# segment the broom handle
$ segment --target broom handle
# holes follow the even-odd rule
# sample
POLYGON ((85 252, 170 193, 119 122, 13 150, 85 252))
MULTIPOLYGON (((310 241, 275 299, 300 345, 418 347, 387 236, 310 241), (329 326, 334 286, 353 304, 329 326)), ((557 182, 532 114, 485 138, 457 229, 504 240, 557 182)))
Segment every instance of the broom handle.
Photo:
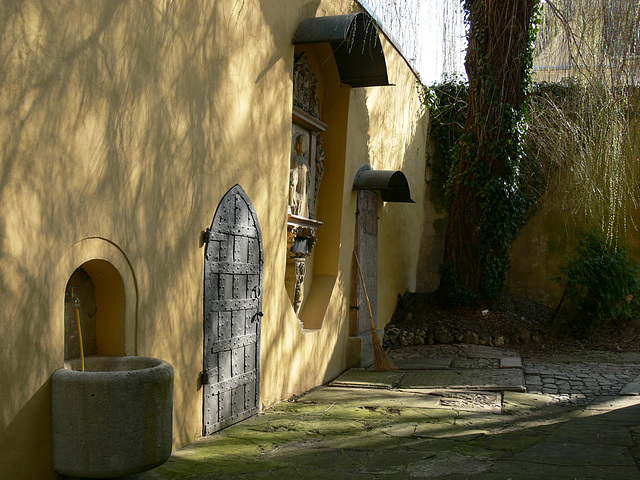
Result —
MULTIPOLYGON (((357 254, 354 249, 353 255, 355 259, 360 279, 362 284, 365 297, 368 308, 369 315, 372 328, 372 332, 376 330, 373 320, 372 311, 369 298, 367 292, 366 287, 357 254)), ((377 335, 377 330, 376 333, 377 335)))

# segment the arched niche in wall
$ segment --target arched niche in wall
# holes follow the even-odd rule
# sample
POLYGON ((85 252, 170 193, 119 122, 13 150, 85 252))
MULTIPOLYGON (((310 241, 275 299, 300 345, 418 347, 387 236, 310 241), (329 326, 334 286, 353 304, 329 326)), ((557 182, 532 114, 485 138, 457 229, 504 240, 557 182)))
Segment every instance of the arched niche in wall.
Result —
POLYGON ((332 53, 328 45, 314 45, 295 48, 290 177, 288 226, 287 265, 285 284, 292 306, 304 329, 317 329, 321 328, 337 276, 342 210, 346 140, 346 127, 350 87, 341 84, 335 61, 331 60, 332 53))
POLYGON ((64 315, 65 331, 65 361, 80 356, 80 335, 82 335, 83 352, 86 356, 94 354, 107 355, 124 355, 126 351, 125 291, 123 281, 117 269, 108 260, 94 259, 83 264, 75 270, 69 279, 65 291, 65 311, 64 315), (81 329, 77 324, 79 320, 81 329))
MULTIPOLYGON (((296 127, 306 123, 312 137, 315 133, 322 141, 324 155, 322 180, 314 200, 315 217, 310 213, 309 220, 323 223, 304 222, 298 229, 309 229, 308 240, 289 234, 289 257, 295 257, 300 249, 309 251, 305 258, 304 268, 287 267, 288 292, 304 329, 321 328, 337 279, 341 238, 342 214, 345 191, 345 167, 350 88, 389 85, 383 49, 374 20, 365 11, 342 15, 307 18, 298 25, 292 41, 295 47, 293 128, 292 129, 292 177, 299 177, 293 168, 297 162, 296 127), (308 64, 305 70, 300 70, 299 62, 303 57, 308 64), (300 115, 296 108, 301 108, 306 115, 300 115), (323 125, 326 131, 319 130, 323 125)), ((289 217, 289 230, 293 220, 302 220, 289 217)))
POLYGON ((54 342, 53 349, 61 353, 60 360, 70 358, 79 352, 75 321, 75 309, 72 288, 80 299, 81 324, 85 329, 83 333, 83 341, 87 346, 86 355, 94 353, 101 355, 136 355, 137 286, 130 263, 122 251, 114 243, 102 238, 93 237, 81 240, 66 251, 56 268, 51 292, 52 314, 59 342, 54 342))

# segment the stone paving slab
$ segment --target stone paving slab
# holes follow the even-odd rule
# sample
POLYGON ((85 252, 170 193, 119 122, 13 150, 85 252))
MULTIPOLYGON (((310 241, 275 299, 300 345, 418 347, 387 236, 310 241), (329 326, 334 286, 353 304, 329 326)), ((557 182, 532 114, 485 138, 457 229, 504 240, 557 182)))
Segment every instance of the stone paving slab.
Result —
POLYGON ((607 479, 624 480, 639 480, 640 476, 635 466, 584 466, 578 465, 562 466, 513 460, 506 460, 498 464, 495 468, 491 468, 479 475, 447 477, 447 479, 482 480, 540 480, 544 479, 563 480, 603 480, 607 479))
POLYGON ((629 383, 620 391, 620 395, 633 395, 635 396, 640 395, 640 382, 635 381, 629 383))
POLYGON ((351 369, 341 375, 328 385, 336 387, 354 387, 373 388, 434 389, 441 388, 473 390, 500 391, 508 390, 513 391, 526 391, 524 377, 521 369, 514 368, 506 369, 436 369, 424 371, 401 371, 383 372, 361 369, 351 369))
POLYGON ((420 388, 448 388, 499 391, 509 390, 516 391, 526 391, 524 376, 520 369, 469 369, 467 370, 433 370, 426 372, 408 372, 401 380, 399 387, 415 389, 420 388))
POLYGON ((630 382, 620 391, 620 395, 640 395, 640 375, 638 375, 630 382))
POLYGON ((430 358, 416 359, 412 358, 402 359, 392 359, 397 368, 401 370, 433 370, 449 368, 452 362, 452 357, 440 357, 438 358, 430 358))
POLYGON ((548 405, 553 397, 545 395, 534 394, 523 392, 505 391, 503 394, 503 414, 526 415, 532 412, 540 409, 548 405))
POLYGON ((440 399, 437 406, 441 408, 447 408, 454 409, 458 411, 465 411, 491 413, 502 413, 502 392, 480 392, 468 391, 464 392, 456 391, 444 391, 442 392, 435 392, 431 395, 438 395, 440 399))
POLYGON ((404 477, 396 477, 400 480, 405 480, 413 478, 426 478, 433 479, 440 478, 449 480, 454 479, 464 479, 471 478, 470 474, 484 471, 491 465, 491 461, 486 459, 480 459, 454 452, 446 454, 440 454, 419 462, 415 462, 412 467, 410 476, 404 477))
POLYGON ((492 358, 519 357, 518 353, 516 352, 494 347, 480 345, 466 344, 462 344, 457 346, 464 355, 474 358, 492 358))
MULTIPOLYGON (((625 479, 639 479, 640 475, 636 466, 627 448, 609 445, 588 445, 576 443, 542 442, 489 469, 492 474, 503 473, 513 474, 520 471, 523 475, 537 475, 542 478, 602 479, 606 478, 625 479)), ((484 475, 475 478, 495 478, 484 475)))
POLYGON ((385 388, 389 389, 399 385, 404 373, 400 371, 382 372, 357 368, 351 368, 328 384, 331 386, 372 388, 385 388))
POLYGON ((558 442, 574 443, 578 440, 581 444, 612 445, 624 447, 632 447, 634 444, 634 439, 632 433, 628 427, 624 424, 606 423, 600 422, 591 418, 588 419, 582 418, 572 422, 568 422, 559 427, 549 439, 558 442))
POLYGON ((624 412, 633 410, 638 412, 638 419, 640 423, 640 398, 636 396, 602 396, 592 403, 586 406, 584 409, 585 414, 591 415, 600 411, 607 412, 615 411, 616 412, 624 412))
POLYGON ((339 404, 343 407, 348 406, 372 409, 379 408, 393 409, 408 408, 450 409, 450 410, 492 413, 502 413, 502 395, 498 392, 464 392, 438 389, 430 390, 400 390, 357 388, 327 386, 317 388, 299 398, 297 402, 305 404, 339 404))
POLYGON ((304 403, 321 403, 326 404, 339 403, 343 406, 347 405, 367 407, 382 407, 397 408, 401 407, 422 408, 437 408, 440 400, 440 396, 425 394, 410 394, 395 390, 358 388, 339 387, 339 388, 330 386, 317 388, 300 398, 297 402, 304 403))
POLYGON ((510 357, 504 357, 500 358, 500 368, 522 368, 523 364, 521 358, 518 356, 514 356, 510 357))

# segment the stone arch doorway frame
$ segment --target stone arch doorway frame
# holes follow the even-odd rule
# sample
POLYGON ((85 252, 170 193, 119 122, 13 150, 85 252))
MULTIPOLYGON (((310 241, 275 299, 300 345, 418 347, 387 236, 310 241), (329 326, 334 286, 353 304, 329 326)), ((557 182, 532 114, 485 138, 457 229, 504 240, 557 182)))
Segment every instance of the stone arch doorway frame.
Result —
POLYGON ((256 211, 246 192, 238 185, 234 185, 223 197, 218 205, 210 228, 205 231, 204 240, 205 246, 203 312, 203 435, 208 435, 258 413, 260 402, 260 349, 264 255, 262 235, 256 211))
POLYGON ((122 317, 117 320, 124 323, 124 338, 121 352, 116 353, 124 355, 137 355, 137 329, 138 287, 132 266, 124 251, 114 243, 102 237, 87 237, 73 244, 64 254, 56 266, 51 284, 50 294, 51 316, 53 323, 53 338, 57 339, 52 345, 53 350, 52 354, 61 367, 64 362, 64 326, 65 290, 68 282, 73 273, 80 267, 92 264, 96 265, 98 261, 103 261, 109 264, 119 276, 124 289, 124 308, 122 312, 122 317))

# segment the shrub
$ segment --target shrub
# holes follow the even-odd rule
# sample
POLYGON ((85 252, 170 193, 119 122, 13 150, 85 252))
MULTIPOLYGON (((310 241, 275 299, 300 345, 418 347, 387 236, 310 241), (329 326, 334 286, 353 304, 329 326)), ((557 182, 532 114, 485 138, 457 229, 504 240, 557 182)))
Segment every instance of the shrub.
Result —
POLYGON ((573 311, 574 326, 585 331, 599 322, 609 321, 615 323, 633 319, 640 311, 640 281, 638 277, 640 266, 629 257, 624 247, 607 243, 603 237, 591 231, 581 238, 575 253, 572 257, 566 259, 560 269, 561 275, 554 279, 566 286, 566 294, 573 311))

